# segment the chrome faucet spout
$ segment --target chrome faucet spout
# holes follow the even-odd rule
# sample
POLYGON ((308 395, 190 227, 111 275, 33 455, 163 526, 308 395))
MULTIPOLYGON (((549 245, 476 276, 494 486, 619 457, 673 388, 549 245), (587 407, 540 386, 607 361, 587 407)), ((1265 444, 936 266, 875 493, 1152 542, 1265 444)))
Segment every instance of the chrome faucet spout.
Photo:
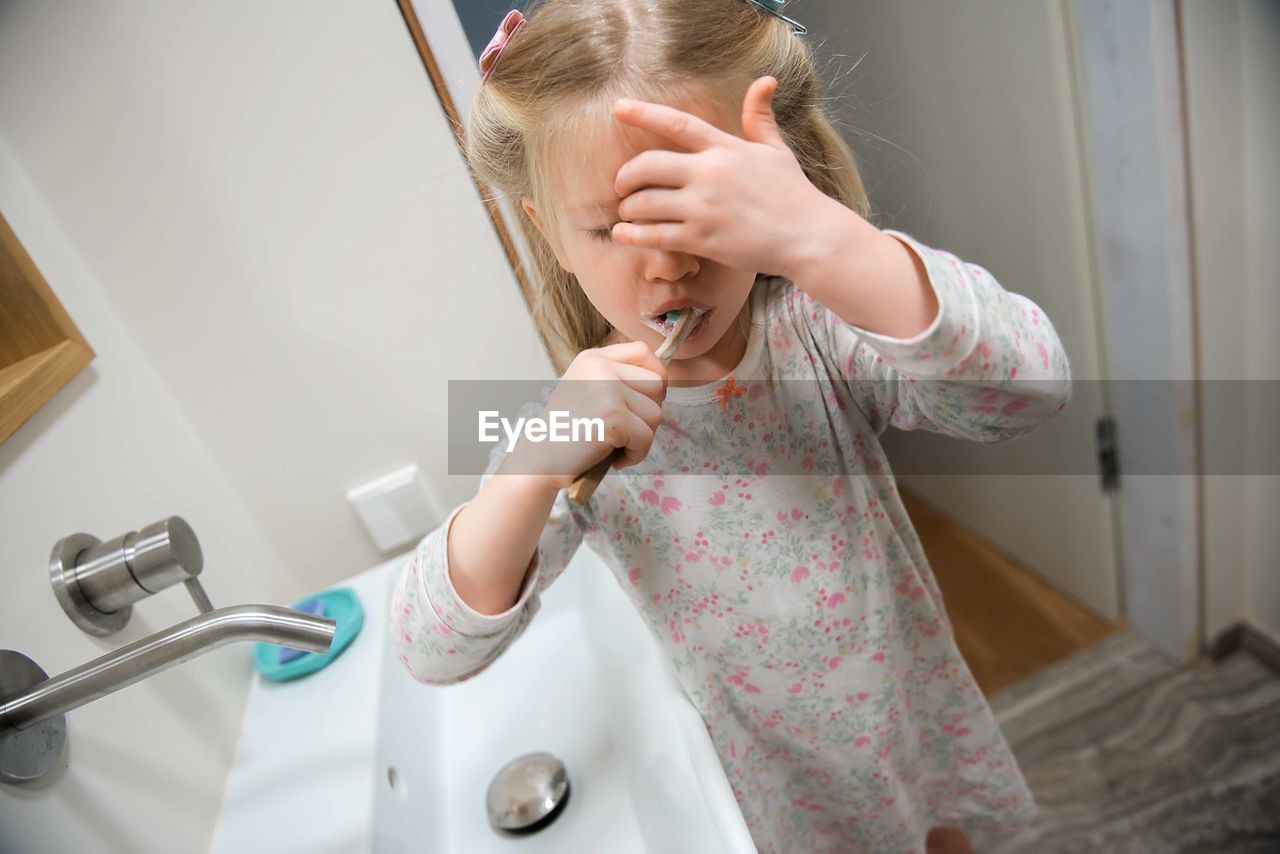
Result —
POLYGON ((0 698, 0 735, 28 728, 221 646, 239 641, 263 641, 315 652, 327 652, 337 629, 335 620, 275 605, 240 605, 209 611, 116 650, 59 675, 48 678, 13 696, 0 698))

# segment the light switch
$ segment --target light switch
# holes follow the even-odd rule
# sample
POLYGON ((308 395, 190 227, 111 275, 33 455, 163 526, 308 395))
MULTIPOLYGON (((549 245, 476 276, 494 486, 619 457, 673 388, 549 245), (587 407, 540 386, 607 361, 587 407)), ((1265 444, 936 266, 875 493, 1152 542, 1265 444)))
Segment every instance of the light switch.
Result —
POLYGON ((416 463, 349 491, 347 497, 380 551, 386 553, 407 543, 418 541, 439 524, 436 510, 424 479, 416 463))

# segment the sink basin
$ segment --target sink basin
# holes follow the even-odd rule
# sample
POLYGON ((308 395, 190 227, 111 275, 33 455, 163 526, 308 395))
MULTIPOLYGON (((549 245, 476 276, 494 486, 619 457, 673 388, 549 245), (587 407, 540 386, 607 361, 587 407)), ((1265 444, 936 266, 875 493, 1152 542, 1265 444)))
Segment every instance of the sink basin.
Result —
POLYGON ((392 587, 409 556, 402 556, 347 580, 365 607, 365 627, 349 649, 326 669, 292 683, 275 683, 253 676, 242 732, 211 849, 216 854, 256 850, 284 852, 519 852, 587 850, 617 852, 754 852, 753 844, 701 717, 688 701, 661 649, 602 561, 585 547, 542 598, 542 607, 520 638, 486 670, 462 683, 440 687, 416 683, 392 652, 386 624, 392 587), (484 795, 495 773, 512 758, 533 751, 547 751, 565 762, 572 790, 564 810, 550 825, 530 835, 505 834, 488 826, 484 795))

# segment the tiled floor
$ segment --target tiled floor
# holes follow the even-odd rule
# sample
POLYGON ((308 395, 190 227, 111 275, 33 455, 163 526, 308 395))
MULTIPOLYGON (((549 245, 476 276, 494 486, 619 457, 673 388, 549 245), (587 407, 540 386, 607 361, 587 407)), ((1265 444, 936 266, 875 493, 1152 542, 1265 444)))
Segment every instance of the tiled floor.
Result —
POLYGON ((1241 650, 1218 662, 1175 666, 1137 636, 1126 632, 1112 636, 992 697, 992 707, 1040 808, 1036 821, 1020 829, 974 835, 974 850, 1005 854, 1067 854, 1086 851, 1165 852, 1280 852, 1280 679, 1246 651, 1241 650))

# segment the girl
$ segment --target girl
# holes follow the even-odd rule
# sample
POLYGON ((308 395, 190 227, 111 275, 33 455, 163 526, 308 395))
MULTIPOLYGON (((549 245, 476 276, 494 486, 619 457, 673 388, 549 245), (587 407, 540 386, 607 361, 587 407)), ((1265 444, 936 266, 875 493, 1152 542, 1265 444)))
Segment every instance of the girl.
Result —
POLYGON ((987 271, 898 232, 874 228, 853 157, 822 109, 809 48, 771 3, 748 0, 544 0, 525 18, 512 11, 481 60, 486 77, 473 102, 466 157, 481 182, 521 201, 540 275, 527 302, 561 380, 547 400, 533 400, 520 415, 565 411, 604 420, 607 441, 498 445, 475 495, 423 540, 402 573, 392 604, 395 648, 414 678, 429 684, 455 683, 480 672, 523 632, 545 592, 584 540, 604 559, 666 650, 689 697, 702 715, 760 851, 968 851, 964 828, 1018 825, 1034 817, 1034 801, 986 703, 958 651, 934 576, 902 504, 877 437, 890 425, 994 443, 1027 433, 1065 407, 1071 395, 1067 358, 1048 318, 1027 298, 1005 291, 987 271), (669 326, 660 316, 670 308, 707 312, 667 367, 653 353, 669 326), (564 487, 617 447, 625 451, 585 508, 570 500, 564 487))

